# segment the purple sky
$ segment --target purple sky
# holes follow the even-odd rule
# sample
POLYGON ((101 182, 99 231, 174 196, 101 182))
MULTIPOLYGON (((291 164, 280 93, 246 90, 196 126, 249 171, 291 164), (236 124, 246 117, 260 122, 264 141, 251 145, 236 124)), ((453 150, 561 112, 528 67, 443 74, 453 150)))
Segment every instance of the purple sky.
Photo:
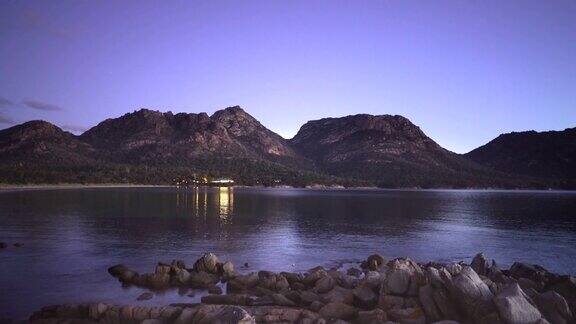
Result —
POLYGON ((175 112, 211 112, 228 106, 240 105, 269 128, 289 139, 307 120, 360 113, 405 115, 442 146, 459 153, 467 152, 504 132, 559 129, 576 126, 576 1, 521 0, 515 1, 412 1, 406 0, 384 1, 48 1, 0 0, 0 129, 31 119, 45 119, 76 133, 110 117, 115 117, 142 107, 175 112))

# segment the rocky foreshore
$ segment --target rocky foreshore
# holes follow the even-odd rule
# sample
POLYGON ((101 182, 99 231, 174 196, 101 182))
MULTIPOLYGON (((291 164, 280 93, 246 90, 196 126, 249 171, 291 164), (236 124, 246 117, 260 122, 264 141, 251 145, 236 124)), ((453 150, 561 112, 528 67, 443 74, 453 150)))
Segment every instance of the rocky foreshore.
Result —
POLYGON ((461 262, 446 264, 435 263, 419 264, 407 258, 388 260, 377 254, 369 257, 357 267, 344 270, 316 267, 303 273, 263 271, 239 274, 231 262, 221 262, 213 253, 206 253, 188 269, 183 261, 175 260, 170 264, 158 263, 154 273, 140 274, 123 265, 115 265, 108 271, 124 285, 134 285, 154 291, 176 288, 181 289, 205 289, 210 293, 201 298, 201 303, 160 306, 116 306, 103 303, 47 306, 31 315, 30 321, 36 323, 282 323, 404 323, 408 324, 429 323, 447 324, 460 323, 507 323, 511 324, 530 323, 576 323, 572 310, 576 309, 576 278, 552 273, 537 265, 516 262, 508 269, 501 269, 482 254, 477 254, 470 265, 461 262))

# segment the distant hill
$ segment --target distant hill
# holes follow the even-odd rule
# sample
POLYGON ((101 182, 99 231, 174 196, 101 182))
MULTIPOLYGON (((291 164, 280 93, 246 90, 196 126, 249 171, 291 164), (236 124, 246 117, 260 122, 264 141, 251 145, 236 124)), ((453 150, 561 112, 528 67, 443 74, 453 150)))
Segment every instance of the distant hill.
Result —
POLYGON ((377 116, 361 114, 337 118, 328 118, 306 122, 291 141, 296 150, 307 158, 315 161, 318 168, 338 177, 361 179, 374 182, 381 186, 388 187, 522 187, 524 182, 492 171, 443 148, 423 133, 418 127, 402 116, 383 115, 377 116))
POLYGON ((71 133, 67 132, 52 124, 44 121, 37 120, 27 122, 4 130, 0 130, 0 162, 5 164, 10 163, 21 164, 30 161, 40 164, 48 164, 69 165, 86 164, 94 162, 94 151, 89 144, 84 143, 71 133))
MULTIPOLYGON (((166 113, 143 109, 104 121, 79 136, 69 133, 45 121, 32 121, 0 131, 0 183, 123 183, 168 184, 175 178, 188 177, 232 177, 238 184, 253 185, 285 184, 299 186, 315 184, 357 186, 448 188, 490 187, 511 188, 541 188, 557 185, 559 177, 568 174, 569 164, 564 173, 511 175, 509 170, 490 165, 469 155, 462 156, 442 148, 407 119, 401 116, 356 115, 339 118, 327 118, 306 123, 292 140, 287 140, 268 129, 238 106, 221 109, 210 116, 205 113, 166 113), (548 181, 547 176, 555 176, 554 181, 548 181)), ((552 159, 542 162, 542 168, 564 164, 552 159)), ((557 158, 565 160, 572 154, 558 154, 557 158)))
POLYGON ((542 178, 553 179, 567 182, 576 180, 576 128, 570 128, 563 131, 551 131, 541 132, 531 131, 503 134, 486 144, 464 155, 467 158, 476 162, 494 169, 513 174, 524 175, 542 178))

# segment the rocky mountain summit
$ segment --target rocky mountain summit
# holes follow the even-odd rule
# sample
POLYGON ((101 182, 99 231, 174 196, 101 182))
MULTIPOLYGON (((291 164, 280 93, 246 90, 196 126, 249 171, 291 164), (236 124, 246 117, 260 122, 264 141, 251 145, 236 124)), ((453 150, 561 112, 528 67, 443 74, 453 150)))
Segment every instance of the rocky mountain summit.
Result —
POLYGON ((509 173, 545 178, 550 178, 562 180, 576 180, 576 128, 570 128, 562 131, 556 131, 538 132, 532 131, 503 134, 486 144, 466 154, 465 157, 494 169, 509 173))
POLYGON ((220 110, 209 116, 205 113, 182 113, 174 114, 142 109, 118 118, 106 120, 82 134, 79 139, 109 154, 111 158, 126 162, 136 162, 159 163, 214 156, 237 158, 246 158, 283 161, 297 165, 304 162, 295 153, 285 140, 265 127, 239 107, 235 106, 220 110))
POLYGON ((517 262, 508 269, 501 269, 482 254, 476 255, 471 263, 417 263, 408 258, 387 259, 378 254, 372 255, 355 267, 345 269, 316 267, 305 272, 238 271, 231 262, 221 262, 215 254, 207 253, 188 268, 183 260, 173 260, 170 264, 158 263, 154 273, 140 274, 123 265, 112 266, 108 271, 125 286, 136 286, 151 290, 141 295, 138 300, 154 298, 154 294, 170 289, 177 289, 184 295, 191 290, 203 295, 199 304, 182 303, 165 306, 118 306, 101 303, 47 306, 36 312, 30 318, 31 323, 55 323, 61 321, 89 323, 331 323, 451 323, 505 324, 512 323, 573 323, 576 306, 576 278, 554 274, 539 266, 517 262))

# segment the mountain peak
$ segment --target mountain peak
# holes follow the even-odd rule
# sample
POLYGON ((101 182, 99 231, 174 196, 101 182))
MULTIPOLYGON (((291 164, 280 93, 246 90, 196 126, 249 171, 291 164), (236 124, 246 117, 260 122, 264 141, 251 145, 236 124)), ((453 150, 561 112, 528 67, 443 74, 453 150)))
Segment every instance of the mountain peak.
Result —
POLYGON ((19 136, 32 136, 30 135, 39 136, 52 136, 58 134, 70 134, 66 132, 59 127, 49 122, 42 120, 32 120, 0 131, 5 134, 19 134, 19 136))
POLYGON ((234 105, 236 106, 231 106, 224 109, 222 110, 232 113, 247 113, 238 105, 234 105))
POLYGON ((358 136, 363 133, 371 137, 378 136, 389 140, 395 138, 403 138, 413 140, 425 140, 429 138, 415 125, 411 121, 404 117, 399 115, 380 115, 358 114, 335 118, 326 118, 310 121, 303 125, 292 141, 296 145, 302 142, 309 142, 310 137, 322 137, 321 142, 327 143, 341 140, 354 134, 358 136))
POLYGON ((216 112, 212 113, 214 114, 210 117, 216 120, 224 118, 234 118, 240 116, 247 116, 253 119, 254 118, 239 106, 237 105, 218 110, 216 112))

